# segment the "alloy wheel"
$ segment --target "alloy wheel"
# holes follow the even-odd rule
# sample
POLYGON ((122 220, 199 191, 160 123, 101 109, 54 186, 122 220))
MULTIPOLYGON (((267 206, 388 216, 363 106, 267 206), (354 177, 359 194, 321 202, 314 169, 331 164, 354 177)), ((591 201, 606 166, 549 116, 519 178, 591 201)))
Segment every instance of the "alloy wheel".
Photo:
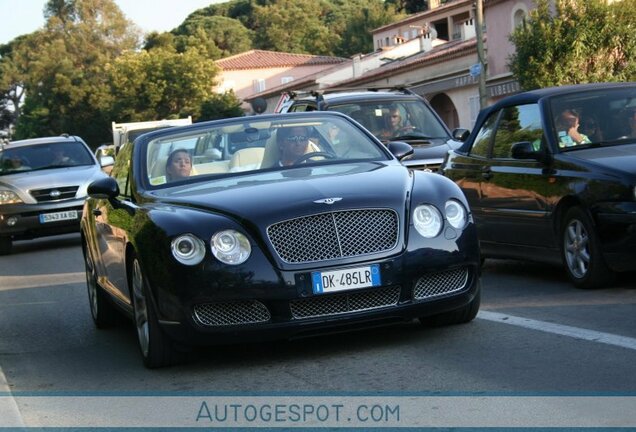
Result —
POLYGON ((590 265, 591 257, 589 247, 589 235, 583 223, 577 219, 572 219, 567 226, 565 230, 564 240, 564 248, 566 263, 571 273, 578 278, 583 278, 587 273, 590 265))
POLYGON ((144 291, 144 278, 138 261, 135 259, 133 263, 133 270, 132 279, 134 302, 134 316, 138 339, 141 350, 144 357, 147 357, 149 352, 149 331, 147 299, 146 299, 144 291))

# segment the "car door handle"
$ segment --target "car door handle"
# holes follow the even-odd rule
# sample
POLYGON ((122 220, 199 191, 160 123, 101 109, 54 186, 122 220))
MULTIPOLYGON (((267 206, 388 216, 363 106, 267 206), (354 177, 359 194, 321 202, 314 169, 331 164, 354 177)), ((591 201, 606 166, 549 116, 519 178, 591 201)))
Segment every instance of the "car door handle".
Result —
POLYGON ((102 212, 98 209, 93 209, 92 212, 93 215, 96 216, 101 216, 102 214, 102 212))
POLYGON ((486 167, 482 169, 482 177, 487 180, 491 178, 492 176, 493 175, 491 170, 490 167, 486 167))

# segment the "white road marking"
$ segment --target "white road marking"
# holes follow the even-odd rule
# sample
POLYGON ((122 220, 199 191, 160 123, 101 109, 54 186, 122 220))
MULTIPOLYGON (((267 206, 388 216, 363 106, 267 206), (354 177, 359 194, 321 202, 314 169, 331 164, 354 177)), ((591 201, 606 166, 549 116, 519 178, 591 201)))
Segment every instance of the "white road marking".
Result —
POLYGON ((12 394, 2 368, 0 366, 0 400, 4 400, 0 404, 0 427, 9 427, 13 428, 18 427, 25 427, 22 417, 15 399, 12 394))
POLYGON ((629 337, 564 325, 546 322, 494 312, 481 310, 478 314, 477 318, 526 328, 553 334, 565 336, 588 341, 606 344, 634 350, 636 350, 636 338, 629 337))

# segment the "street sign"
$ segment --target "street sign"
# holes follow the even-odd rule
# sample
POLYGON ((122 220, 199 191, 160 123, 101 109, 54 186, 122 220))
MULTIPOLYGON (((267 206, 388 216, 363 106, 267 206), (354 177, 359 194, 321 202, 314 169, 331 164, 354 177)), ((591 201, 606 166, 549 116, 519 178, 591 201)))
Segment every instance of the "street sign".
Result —
POLYGON ((481 63, 477 63, 470 66, 469 71, 469 73, 471 77, 476 77, 480 75, 481 73, 481 63))

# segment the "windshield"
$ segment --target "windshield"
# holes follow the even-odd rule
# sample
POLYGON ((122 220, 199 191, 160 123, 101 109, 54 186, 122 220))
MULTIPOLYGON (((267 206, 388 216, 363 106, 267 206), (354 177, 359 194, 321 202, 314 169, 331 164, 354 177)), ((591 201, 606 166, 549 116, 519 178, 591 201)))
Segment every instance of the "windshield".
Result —
POLYGON ((209 175, 220 177, 232 177, 245 172, 278 171, 311 166, 328 166, 356 161, 387 160, 391 158, 380 145, 363 133, 346 118, 320 113, 315 116, 277 115, 264 120, 247 119, 243 121, 213 122, 206 128, 176 128, 174 133, 150 140, 144 147, 144 175, 151 186, 160 187, 181 181, 209 180, 209 175))
POLYGON ((636 136, 636 88, 622 88, 618 89, 611 89, 584 91, 575 94, 553 98, 550 103, 553 116, 553 128, 558 146, 563 150, 568 150, 596 145, 616 145, 634 143, 636 136))
POLYGON ((0 175, 13 174, 19 172, 23 172, 70 167, 85 165, 93 165, 94 161, 88 149, 81 142, 59 142, 55 143, 41 144, 11 148, 11 143, 0 150, 0 175))
POLYGON ((424 140, 435 138, 450 139, 448 132, 441 122, 432 111, 432 109, 420 100, 413 99, 411 100, 404 100, 361 102, 330 106, 329 109, 347 114, 384 142, 392 140, 406 141, 413 145, 412 141, 424 140))

